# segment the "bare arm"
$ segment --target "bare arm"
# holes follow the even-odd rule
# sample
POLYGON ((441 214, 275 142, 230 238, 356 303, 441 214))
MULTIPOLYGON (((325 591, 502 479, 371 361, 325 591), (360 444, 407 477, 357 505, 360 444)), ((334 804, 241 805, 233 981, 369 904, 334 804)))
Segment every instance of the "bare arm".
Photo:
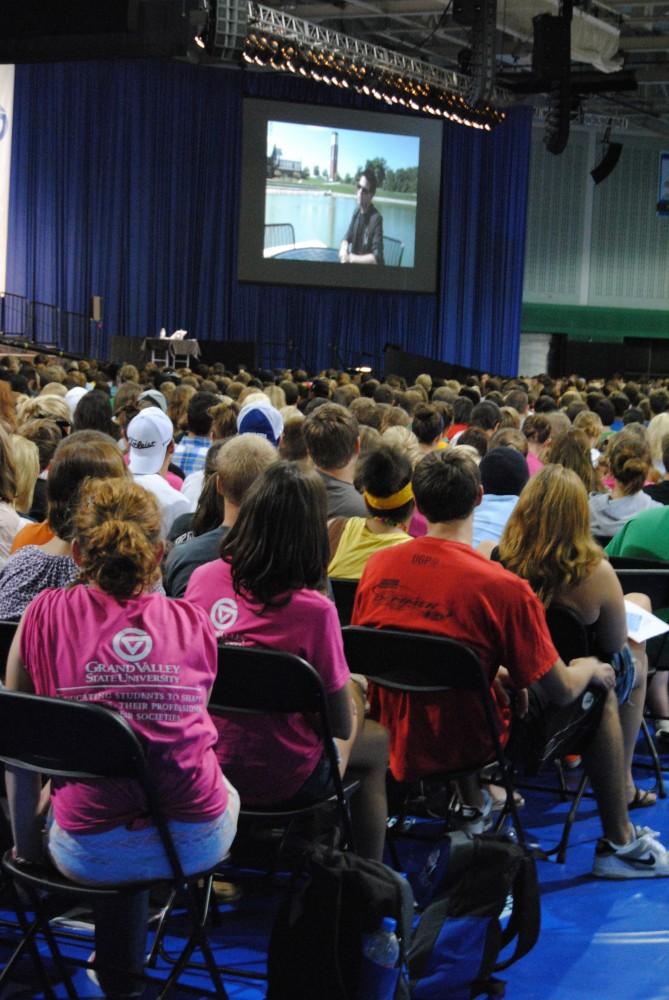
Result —
POLYGON ((547 674, 542 677, 538 682, 552 704, 559 706, 565 706, 570 704, 580 696, 591 683, 609 690, 615 686, 615 673, 610 664, 604 663, 593 657, 584 657, 572 660, 568 666, 560 659, 555 662, 547 674))
POLYGON ((354 694, 354 681, 349 681, 342 689, 328 696, 328 706, 333 736, 345 740, 350 737, 353 725, 353 715, 351 705, 354 694))
POLYGON ((608 561, 603 560, 591 576, 597 578, 595 582, 600 602, 600 613, 596 628, 598 649, 603 653, 614 653, 622 649, 627 639, 627 621, 622 588, 613 568, 608 561))
POLYGON ((359 264, 363 264, 367 265, 370 264, 377 265, 377 259, 373 253, 361 254, 357 254, 349 253, 347 259, 348 263, 359 264))
MULTIPOLYGON (((43 861, 42 825, 40 814, 41 777, 38 773, 6 765, 7 796, 16 852, 17 856, 28 861, 39 862, 43 861)), ((17 628, 7 659, 6 686, 8 690, 34 693, 34 687, 23 663, 20 650, 20 640, 23 628, 23 618, 17 628)))

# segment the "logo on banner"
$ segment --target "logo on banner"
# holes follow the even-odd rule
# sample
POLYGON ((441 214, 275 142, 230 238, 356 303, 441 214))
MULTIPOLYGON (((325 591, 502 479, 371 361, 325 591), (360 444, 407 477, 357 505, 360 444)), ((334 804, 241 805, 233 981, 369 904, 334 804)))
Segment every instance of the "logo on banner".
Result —
POLYGON ((150 635, 141 629, 133 628, 127 628, 115 634, 112 641, 112 647, 115 653, 119 658, 128 662, 135 662, 144 659, 151 652, 153 645, 150 635))
POLYGON ((0 104, 0 141, 3 139, 7 131, 8 126, 9 122, 9 115, 5 108, 0 104))
POLYGON ((222 598, 213 605, 210 612, 210 617, 213 624, 216 629, 222 631, 226 631, 232 627, 237 621, 239 613, 238 606, 234 600, 227 598, 222 598))

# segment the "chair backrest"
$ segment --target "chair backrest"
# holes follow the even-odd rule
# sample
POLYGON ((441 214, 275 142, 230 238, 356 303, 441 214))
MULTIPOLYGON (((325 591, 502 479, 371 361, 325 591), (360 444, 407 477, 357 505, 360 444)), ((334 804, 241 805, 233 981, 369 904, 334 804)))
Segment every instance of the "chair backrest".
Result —
POLYGON ((490 682, 476 653, 464 644, 450 638, 415 632, 354 626, 343 628, 344 647, 347 661, 352 671, 366 675, 368 679, 390 690, 413 692, 445 692, 451 690, 484 692, 489 696, 490 682))
POLYGON ((138 781, 145 795, 151 817, 157 828, 176 877, 183 878, 183 873, 147 765, 141 743, 125 718, 117 712, 98 704, 51 698, 0 689, 0 760, 7 764, 39 772, 47 776, 83 780, 102 778, 130 778, 138 781))
POLYGON ((610 561, 625 593, 641 592, 649 597, 653 610, 669 607, 669 563, 660 561, 629 557, 611 556, 610 561))
POLYGON ((394 238, 383 236, 384 258, 385 266, 400 266, 403 258, 404 246, 403 242, 394 238))
POLYGON ((294 226, 290 223, 285 223, 281 224, 266 224, 264 228, 264 248, 268 249, 280 246, 294 246, 295 242, 294 226))
POLYGON ((218 666, 217 675, 210 697, 209 708, 223 711, 298 713, 327 712, 327 699, 320 675, 307 661, 294 654, 258 647, 243 647, 220 644, 218 650, 218 666))
POLYGON ((243 647, 219 644, 217 675, 209 702, 209 710, 215 714, 237 712, 260 714, 273 713, 305 713, 318 714, 324 749, 329 759, 344 832, 348 843, 353 844, 353 835, 333 740, 326 692, 320 675, 306 660, 294 654, 260 647, 243 647))
POLYGON ((356 579, 338 579, 330 577, 329 580, 331 586, 340 623, 342 627, 349 625, 351 620, 357 587, 359 581, 356 579))
POLYGON ((0 681, 4 681, 6 673, 6 664, 8 655, 18 624, 16 621, 10 621, 0 620, 0 681))
POLYGON ((546 612, 546 618, 549 630, 554 644, 563 661, 568 664, 572 659, 589 655, 591 651, 587 628, 576 612, 572 609, 563 605, 550 605, 546 612))

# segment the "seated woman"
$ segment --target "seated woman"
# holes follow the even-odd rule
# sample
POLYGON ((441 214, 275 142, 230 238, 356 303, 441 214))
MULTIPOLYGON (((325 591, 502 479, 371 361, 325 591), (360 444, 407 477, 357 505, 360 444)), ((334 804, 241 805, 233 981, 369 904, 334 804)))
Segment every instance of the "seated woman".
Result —
POLYGON ((596 537, 612 538, 629 519, 639 512, 660 505, 651 499, 643 490, 652 463, 649 449, 644 439, 629 431, 623 431, 615 437, 608 449, 607 456, 610 472, 613 479, 613 487, 610 494, 596 494, 590 498, 591 530, 596 537))
MULTIPOLYGON (((235 790, 225 781, 213 751, 217 734, 206 708, 217 665, 217 644, 204 612, 190 604, 152 592, 162 552, 159 511, 152 495, 125 478, 87 482, 74 522, 72 551, 79 568, 81 582, 71 588, 46 590, 31 603, 20 622, 8 659, 7 688, 55 697, 84 693, 85 700, 100 701, 122 713, 144 743, 154 781, 186 874, 207 870, 225 857, 235 834, 239 802, 235 790), (128 630, 145 637, 147 665, 171 663, 179 674, 180 687, 171 687, 169 703, 163 686, 146 674, 141 696, 155 711, 138 712, 137 687, 128 687, 127 675, 117 666, 128 630), (89 664, 105 665, 90 684, 89 664)), ((147 824, 143 792, 133 782, 100 780, 93 783, 53 782, 47 851, 55 864, 69 878, 86 884, 125 883, 170 876, 171 872, 156 828, 147 824)), ((107 996, 134 996, 134 981, 121 971, 141 972, 145 955, 148 891, 129 892, 124 898, 95 903, 96 951, 100 982, 107 996)), ((42 831, 36 816, 40 781, 32 772, 15 770, 8 772, 8 792, 17 856, 31 862, 44 862, 42 831)))
POLYGON ((368 512, 368 517, 333 518, 328 525, 331 558, 328 567, 328 576, 340 579, 359 579, 370 555, 377 551, 410 540, 407 531, 414 509, 413 493, 411 488, 412 464, 407 455, 386 445, 382 445, 367 455, 362 466, 360 479, 364 488, 363 495, 368 512))
POLYGON ((47 481, 48 515, 47 524, 51 537, 45 543, 24 545, 10 556, 0 576, 0 619, 14 619, 19 617, 33 598, 46 588, 66 586, 77 577, 78 571, 71 553, 75 513, 78 503, 80 488, 86 478, 128 477, 120 451, 113 440, 101 432, 89 430, 78 432, 63 439, 56 450, 47 481))
MULTIPOLYGON (((348 770, 363 783, 352 801, 352 816, 359 853, 380 860, 383 853, 387 813, 385 780, 388 757, 388 738, 384 728, 364 717, 365 686, 352 680, 345 660, 340 627, 335 606, 324 594, 328 553, 325 488, 316 473, 303 473, 292 464, 281 460, 266 469, 243 500, 238 518, 223 541, 220 558, 194 570, 184 597, 206 610, 222 642, 264 646, 296 654, 307 660, 321 675, 328 698, 333 731, 338 743, 341 774, 348 770)), ((319 799, 333 790, 321 736, 308 717, 297 716, 260 719, 237 715, 216 720, 219 735, 217 756, 246 803, 269 804, 293 800, 302 804, 319 799)))
MULTIPOLYGON (((590 534, 587 493, 582 481, 572 470, 554 464, 546 466, 528 481, 508 522, 497 549, 491 552, 507 569, 524 578, 547 607, 552 603, 573 609, 589 630, 591 652, 604 660, 621 651, 628 641, 636 664, 634 687, 629 698, 620 708, 628 804, 631 808, 655 804, 655 793, 636 788, 632 774, 632 759, 641 721, 646 692, 647 670, 645 646, 627 639, 627 623, 622 589, 613 569, 590 534)), ((640 594, 630 594, 626 598, 650 610, 648 598, 640 594)))

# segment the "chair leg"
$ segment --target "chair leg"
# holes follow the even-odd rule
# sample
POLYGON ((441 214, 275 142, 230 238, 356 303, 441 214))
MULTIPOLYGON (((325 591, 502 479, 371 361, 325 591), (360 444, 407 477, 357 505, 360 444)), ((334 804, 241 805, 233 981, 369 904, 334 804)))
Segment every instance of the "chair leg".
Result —
POLYGON ((541 851, 540 855, 544 860, 555 855, 557 863, 561 864, 565 863, 567 849, 571 831, 577 814, 580 803, 587 786, 588 777, 585 773, 581 778, 578 788, 574 797, 566 820, 564 824, 561 839, 555 848, 548 850, 541 851))
POLYGON ((154 968, 161 950, 162 943, 165 932, 166 923, 173 909, 177 894, 176 889, 173 889, 170 894, 168 900, 161 913, 155 932, 153 944, 146 963, 148 968, 154 968))
POLYGON ((659 798, 666 798, 667 794, 664 783, 661 766, 656 747, 645 718, 642 717, 641 724, 641 728, 652 762, 656 783, 656 791, 659 798))
POLYGON ((188 962, 191 955, 195 948, 199 947, 205 962, 208 973, 219 997, 227 998, 227 994, 218 968, 206 934, 206 922, 212 888, 213 879, 207 879, 205 887, 200 896, 197 885, 193 883, 184 886, 187 906, 192 923, 192 932, 184 948, 174 966, 164 986, 159 995, 158 1000, 168 996, 188 962))
POLYGON ((60 976, 63 981, 68 997, 72 1000, 78 1000, 78 995, 75 989, 61 952, 54 935, 49 925, 48 919, 44 913, 39 897, 35 891, 27 886, 27 893, 29 897, 31 906, 35 915, 34 930, 34 935, 39 933, 43 935, 60 976))
POLYGON ((28 922, 15 885, 11 881, 9 885, 13 900, 13 905, 22 935, 22 937, 10 958, 0 973, 0 997, 3 992, 3 984, 9 981, 11 973, 14 967, 26 949, 28 949, 42 987, 48 1000, 55 1000, 56 995, 51 985, 43 960, 36 943, 35 938, 40 925, 36 917, 32 923, 28 922))

